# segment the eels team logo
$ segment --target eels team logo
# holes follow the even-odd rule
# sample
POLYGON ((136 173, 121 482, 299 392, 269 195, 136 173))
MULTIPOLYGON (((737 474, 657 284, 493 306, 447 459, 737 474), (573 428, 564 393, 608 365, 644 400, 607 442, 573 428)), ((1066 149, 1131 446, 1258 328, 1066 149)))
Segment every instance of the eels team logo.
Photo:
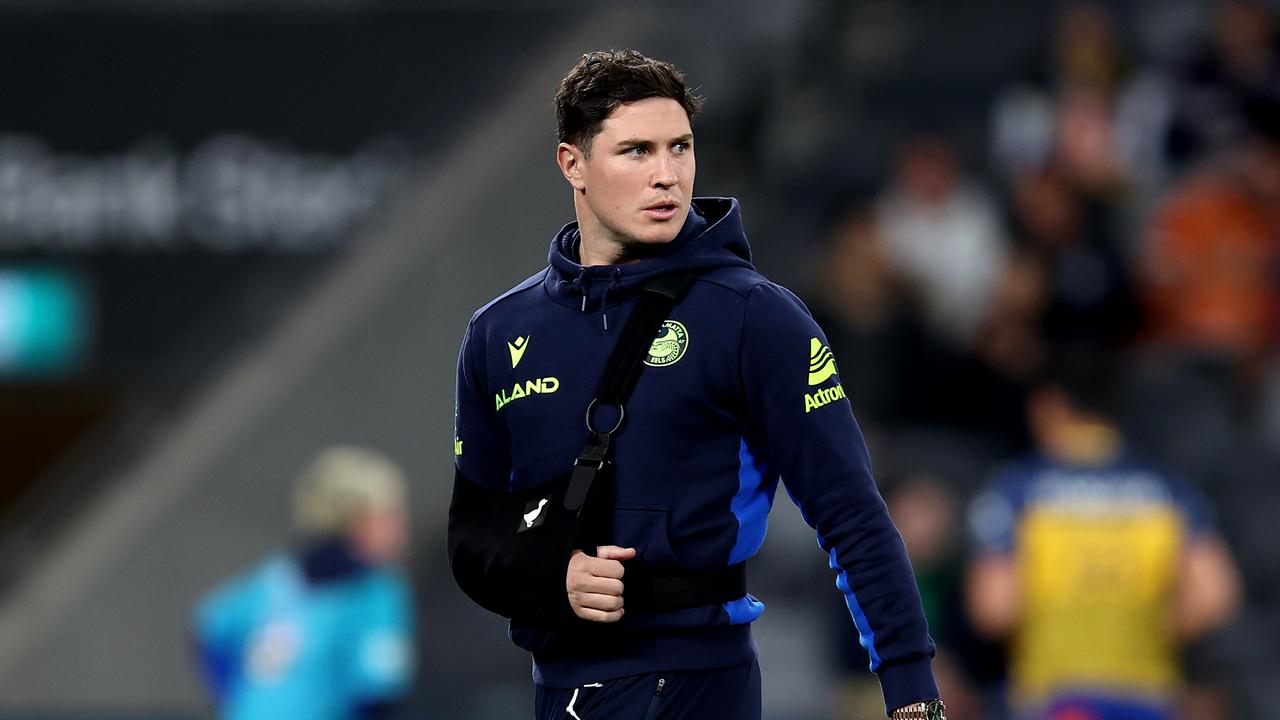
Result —
POLYGON ((684 356, 688 347, 688 333, 684 325, 677 321, 669 320, 664 321, 658 335, 651 345, 644 363, 652 367, 661 367, 674 364, 684 356))

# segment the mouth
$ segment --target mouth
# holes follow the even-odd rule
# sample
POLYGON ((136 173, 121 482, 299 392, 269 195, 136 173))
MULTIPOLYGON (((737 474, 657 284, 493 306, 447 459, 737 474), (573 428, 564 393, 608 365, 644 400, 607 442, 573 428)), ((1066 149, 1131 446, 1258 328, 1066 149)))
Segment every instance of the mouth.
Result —
POLYGON ((675 201, 663 201, 649 206, 643 209, 644 214, 656 221, 663 221, 672 219, 675 215, 679 206, 675 201))

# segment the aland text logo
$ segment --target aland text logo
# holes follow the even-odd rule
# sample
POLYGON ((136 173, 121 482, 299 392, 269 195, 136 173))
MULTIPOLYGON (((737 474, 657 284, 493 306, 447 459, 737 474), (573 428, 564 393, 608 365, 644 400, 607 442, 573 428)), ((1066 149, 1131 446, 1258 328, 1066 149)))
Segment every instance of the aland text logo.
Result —
POLYGON ((815 336, 811 341, 808 381, 809 386, 819 385, 837 373, 836 365, 831 350, 815 336))
POLYGON ((555 393, 559 387, 559 380, 553 376, 544 378, 515 383, 511 390, 504 389, 495 394, 495 411, 501 410, 507 404, 517 399, 528 397, 537 394, 548 394, 555 393))
POLYGON ((689 336, 684 324, 670 319, 664 321, 658 335, 653 342, 644 361, 645 364, 654 367, 660 367, 674 364, 687 352, 689 336))

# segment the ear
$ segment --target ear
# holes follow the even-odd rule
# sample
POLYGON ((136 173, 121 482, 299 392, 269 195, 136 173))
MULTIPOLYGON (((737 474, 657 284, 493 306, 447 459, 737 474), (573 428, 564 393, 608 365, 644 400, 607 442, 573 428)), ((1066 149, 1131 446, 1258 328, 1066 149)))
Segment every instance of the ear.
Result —
POLYGON ((586 185, 582 176, 582 168, 584 160, 583 152, 576 146, 566 143, 560 143, 557 148, 557 162, 565 178, 576 191, 585 191, 586 185))

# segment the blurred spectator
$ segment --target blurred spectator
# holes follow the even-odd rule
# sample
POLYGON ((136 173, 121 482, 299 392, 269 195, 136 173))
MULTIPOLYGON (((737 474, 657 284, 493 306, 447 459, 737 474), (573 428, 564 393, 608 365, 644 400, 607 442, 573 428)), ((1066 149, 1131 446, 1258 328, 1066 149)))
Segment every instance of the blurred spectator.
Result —
POLYGON ((860 418, 887 424, 902 420, 919 407, 913 393, 913 379, 921 375, 922 346, 925 340, 914 310, 905 300, 901 279, 893 270, 875 214, 870 208, 858 207, 840 216, 828 234, 828 244, 819 269, 821 294, 815 306, 815 316, 825 330, 839 365, 842 380, 860 418))
POLYGON ((1064 5, 1054 27, 1047 53, 1029 64, 1031 72, 1004 92, 996 101, 993 116, 994 153, 998 168, 1015 178, 1044 166, 1056 153, 1072 172, 1101 182, 1117 172, 1115 112, 1120 105, 1133 68, 1107 7, 1094 2, 1074 2, 1064 5))
POLYGON ((1250 370, 1274 347, 1276 332, 1277 264, 1280 259, 1280 100, 1256 99, 1246 104, 1246 116, 1251 128, 1247 140, 1230 149, 1222 160, 1192 175, 1166 199, 1147 232, 1142 267, 1145 300, 1150 316, 1149 337, 1153 342, 1186 351, 1222 355, 1250 370))
POLYGON ((1129 452, 1111 416, 1111 389, 1116 379, 1097 352, 1075 351, 1060 353, 1047 380, 1037 387, 1027 411, 1038 451, 1006 467, 970 509, 970 525, 978 550, 965 587, 969 612, 976 631, 1011 640, 1011 696, 1022 717, 1056 720, 1123 720, 1172 718, 1179 685, 1179 652, 1183 644, 1230 620, 1240 599, 1240 581, 1227 549, 1212 528, 1206 503, 1197 493, 1129 452))
POLYGON ((909 476, 899 485, 891 489, 886 500, 892 516, 901 533, 915 572, 931 634, 938 646, 934 669, 941 693, 948 705, 948 717, 955 720, 981 717, 980 703, 973 690, 962 658, 969 642, 969 630, 961 609, 961 538, 960 506, 954 492, 938 477, 923 473, 909 476))
POLYGON ((1065 3, 1054 27, 1050 52, 1033 64, 1033 73, 1005 89, 996 99, 992 114, 993 156, 1009 187, 1017 189, 1052 165, 1054 174, 1072 192, 1090 205, 1090 220, 1101 220, 1125 237, 1161 186, 1165 177, 1163 136, 1171 115, 1171 92, 1164 74, 1136 62, 1106 5, 1092 2, 1065 3))
POLYGON ((1247 122, 1242 112, 1241 99, 1256 96, 1280 98, 1280 40, 1275 12, 1265 0, 1223 0, 1218 3, 1212 35, 1178 73, 1174 109, 1167 140, 1168 152, 1175 165, 1185 167, 1238 141, 1246 128, 1247 122))
POLYGON ((1138 326, 1136 295, 1124 251, 1115 240, 1113 223, 1108 208, 1078 193, 1055 164, 1021 181, 1014 193, 1014 219, 1022 250, 1038 267, 1043 276, 1043 298, 1038 313, 1038 324, 1047 342, 1061 344, 1083 339, 1111 344, 1129 339, 1138 326))
MULTIPOLYGON (((976 720, 983 717, 980 700, 973 690, 962 657, 970 636, 962 611, 960 590, 962 574, 960 506, 954 493, 940 478, 928 473, 916 473, 890 485, 884 495, 891 515, 901 534, 915 573, 931 635, 938 647, 933 665, 940 692, 947 704, 947 717, 951 720, 976 720)), ((837 634, 842 641, 845 674, 837 694, 837 718, 861 718, 875 715, 879 693, 874 678, 867 673, 868 661, 866 653, 857 650, 857 638, 844 624, 837 634)))
POLYGON ((1026 250, 1019 250, 1013 254, 1001 272, 995 293, 991 311, 985 321, 977 340, 976 353, 1000 375, 1021 383, 1028 381, 1039 372, 1045 360, 1046 352, 1041 323, 1049 302, 1048 273, 1039 255, 1026 250))
POLYGON ((410 597, 406 580, 394 566, 406 545, 405 484, 399 467, 376 451, 353 447, 333 447, 322 453, 301 475, 295 487, 294 515, 301 542, 293 553, 272 556, 259 567, 220 586, 202 601, 195 615, 195 633, 205 682, 222 718, 237 720, 318 720, 386 717, 409 688, 413 664, 410 597))
POLYGON ((988 309, 997 275, 1007 253, 1008 243, 998 210, 992 199, 972 180, 964 176, 952 149, 941 138, 924 135, 909 139, 898 154, 892 185, 880 200, 876 209, 886 251, 894 268, 921 297, 927 323, 936 334, 960 348, 968 348, 978 327, 988 309))
MULTIPOLYGON (((872 430, 922 423, 1001 432, 1011 425, 1021 425, 1021 394, 1016 376, 990 357, 975 355, 971 346, 957 346, 952 336, 940 336, 924 318, 923 302, 909 278, 894 268, 878 213, 867 207, 858 207, 840 216, 830 232, 819 270, 821 294, 814 305, 814 314, 826 331, 850 397, 860 420, 872 430)), ((1008 343, 1008 354, 1023 356, 1025 348, 1016 342, 1008 343)), ((989 323, 985 321, 978 342, 987 343, 989 323)), ((994 303, 991 311, 1002 311, 1001 303, 994 303)), ((1015 445, 1020 428, 1013 432, 1015 445)), ((1003 286, 991 290, 1003 292, 1003 286)))

